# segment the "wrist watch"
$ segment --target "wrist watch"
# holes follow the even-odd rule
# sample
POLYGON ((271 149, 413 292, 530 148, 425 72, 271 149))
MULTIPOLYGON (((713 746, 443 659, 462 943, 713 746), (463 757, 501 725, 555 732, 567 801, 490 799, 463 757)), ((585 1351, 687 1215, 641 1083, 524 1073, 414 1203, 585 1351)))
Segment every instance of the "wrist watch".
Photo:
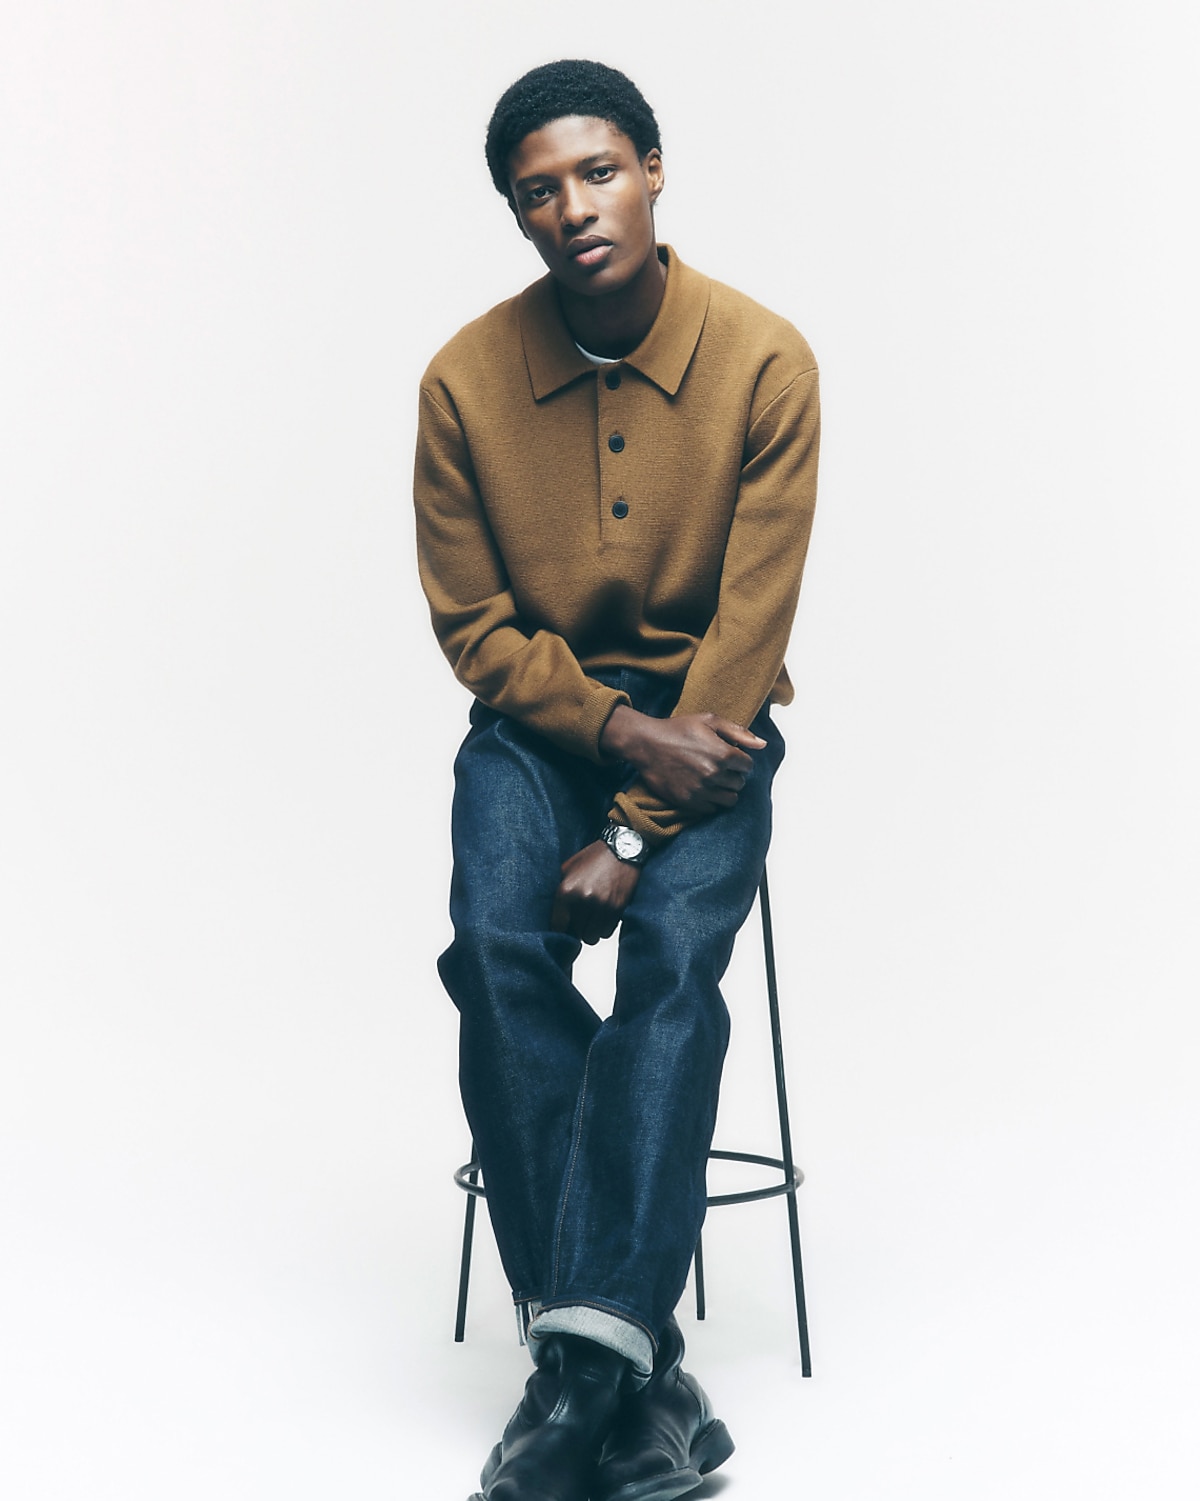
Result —
POLYGON ((650 850, 643 836, 634 829, 610 820, 601 834, 601 838, 619 861, 639 867, 644 865, 649 856, 650 850))

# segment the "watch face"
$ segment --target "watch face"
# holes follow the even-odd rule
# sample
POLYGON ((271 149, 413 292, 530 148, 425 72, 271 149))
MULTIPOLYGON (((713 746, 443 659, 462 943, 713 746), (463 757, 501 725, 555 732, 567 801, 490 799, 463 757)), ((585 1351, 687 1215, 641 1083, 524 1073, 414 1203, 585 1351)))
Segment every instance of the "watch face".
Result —
POLYGON ((619 857, 626 859, 636 858, 642 851, 643 847, 643 837, 632 829, 622 827, 617 830, 615 836, 615 850, 619 857))

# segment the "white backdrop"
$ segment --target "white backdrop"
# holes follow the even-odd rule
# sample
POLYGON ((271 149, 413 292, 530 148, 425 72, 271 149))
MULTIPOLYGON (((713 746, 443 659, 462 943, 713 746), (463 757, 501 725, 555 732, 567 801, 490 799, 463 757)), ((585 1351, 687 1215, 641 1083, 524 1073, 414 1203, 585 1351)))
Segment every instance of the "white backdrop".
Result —
MULTIPOLYGON (((324 0, 47 0, 5 10, 0 37, 1 398, 0 997, 0 1485, 17 1501, 464 1496, 525 1375, 488 1234, 481 1235, 468 1344, 450 1344, 460 1201, 447 1176, 467 1146, 455 1090, 454 1023, 433 966, 447 935, 449 765, 467 704, 433 645, 415 577, 408 494, 417 377, 455 328, 541 271, 486 177, 481 140, 495 96, 525 68, 559 55, 597 56, 631 73, 659 113, 667 171, 659 230, 693 264, 757 297, 801 326, 822 362, 825 423, 821 501, 790 662, 796 683, 773 861, 816 1376, 799 1379, 780 1205, 721 1211, 710 1223, 710 1319, 688 1323, 691 1357, 741 1446, 702 1494, 944 1498, 1195 1496, 1197 1290, 1196 647, 1195 8, 1162 0, 1011 0, 569 7, 541 0, 431 8, 324 0)), ((769 1075, 755 946, 746 943, 729 986, 736 1030, 720 1126, 723 1144, 770 1151, 769 1075)))

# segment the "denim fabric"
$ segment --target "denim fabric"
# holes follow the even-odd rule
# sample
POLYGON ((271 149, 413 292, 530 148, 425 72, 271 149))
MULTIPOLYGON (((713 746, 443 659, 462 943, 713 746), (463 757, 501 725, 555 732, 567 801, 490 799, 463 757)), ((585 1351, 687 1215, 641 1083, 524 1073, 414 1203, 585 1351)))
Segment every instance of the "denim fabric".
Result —
POLYGON ((646 1384, 653 1372, 655 1345, 643 1328, 623 1317, 589 1306, 570 1305, 539 1312, 530 1325, 526 1341, 534 1362, 539 1362, 543 1339, 552 1334, 569 1334, 588 1339, 614 1350, 629 1362, 630 1370, 626 1378, 632 1390, 646 1384))
MULTIPOLYGON (((551 905, 563 861, 599 836, 614 792, 634 778, 629 765, 588 763, 477 702, 456 763, 452 829, 455 861, 451 895, 454 941, 438 962, 443 981, 460 1014, 460 1084, 483 1173, 497 1245, 516 1301, 539 1299, 543 1308, 584 1307, 616 1314, 656 1339, 682 1292, 705 1210, 705 1173, 730 1022, 719 985, 761 877, 770 838, 770 783, 783 755, 783 741, 765 708, 752 727, 766 741, 735 807, 697 822, 648 860, 619 930, 615 1009, 603 1023, 570 978, 580 942, 549 928, 551 905)), ((659 718, 671 713, 679 684, 626 668, 593 676, 628 693, 635 707, 659 718)))

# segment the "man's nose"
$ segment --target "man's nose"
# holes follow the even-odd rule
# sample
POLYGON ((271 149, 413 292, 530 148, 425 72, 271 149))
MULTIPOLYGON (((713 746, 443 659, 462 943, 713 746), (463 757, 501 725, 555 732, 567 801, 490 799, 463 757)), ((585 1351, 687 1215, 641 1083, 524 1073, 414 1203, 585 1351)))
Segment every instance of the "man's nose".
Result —
POLYGON ((590 198, 584 185, 568 183, 563 189, 560 201, 561 209, 561 221, 565 227, 579 227, 596 217, 590 198))

